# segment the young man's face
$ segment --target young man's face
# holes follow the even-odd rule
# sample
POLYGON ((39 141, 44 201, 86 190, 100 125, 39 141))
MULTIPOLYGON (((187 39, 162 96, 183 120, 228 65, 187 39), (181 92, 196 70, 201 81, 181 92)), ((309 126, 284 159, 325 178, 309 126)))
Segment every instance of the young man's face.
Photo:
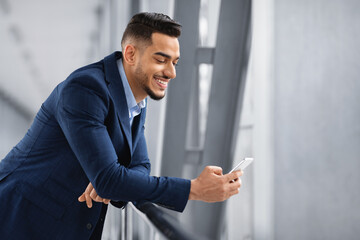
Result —
POLYGON ((168 36, 164 34, 158 33, 152 33, 152 44, 145 49, 143 51, 142 55, 141 55, 136 67, 135 73, 137 84, 148 95, 153 99, 158 100, 162 99, 165 95, 165 91, 167 87, 170 80, 176 78, 176 71, 175 67, 179 59, 180 54, 179 47, 179 43, 177 38, 168 36))

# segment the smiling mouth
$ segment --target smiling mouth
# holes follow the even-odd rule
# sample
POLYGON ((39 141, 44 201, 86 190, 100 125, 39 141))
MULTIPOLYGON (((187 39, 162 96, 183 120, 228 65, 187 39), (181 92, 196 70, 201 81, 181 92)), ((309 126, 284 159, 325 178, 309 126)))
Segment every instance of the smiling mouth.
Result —
POLYGON ((165 88, 163 89, 167 88, 168 82, 170 81, 165 81, 158 79, 160 78, 154 77, 155 80, 161 88, 165 88))

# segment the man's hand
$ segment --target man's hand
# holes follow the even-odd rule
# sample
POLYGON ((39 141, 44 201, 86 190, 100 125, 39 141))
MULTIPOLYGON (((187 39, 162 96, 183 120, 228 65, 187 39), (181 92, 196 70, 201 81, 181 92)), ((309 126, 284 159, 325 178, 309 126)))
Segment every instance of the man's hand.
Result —
POLYGON ((216 202, 223 201, 238 193, 241 186, 241 179, 238 177, 242 176, 242 171, 236 171, 222 176, 222 170, 220 167, 212 166, 206 166, 202 172, 196 179, 191 180, 191 187, 190 191, 189 200, 200 200, 206 202, 216 202))
POLYGON ((87 207, 90 208, 92 207, 92 200, 96 202, 102 202, 106 204, 107 204, 111 201, 108 199, 101 198, 99 195, 98 196, 94 188, 90 182, 87 187, 85 191, 78 199, 79 202, 83 202, 86 201, 87 207))

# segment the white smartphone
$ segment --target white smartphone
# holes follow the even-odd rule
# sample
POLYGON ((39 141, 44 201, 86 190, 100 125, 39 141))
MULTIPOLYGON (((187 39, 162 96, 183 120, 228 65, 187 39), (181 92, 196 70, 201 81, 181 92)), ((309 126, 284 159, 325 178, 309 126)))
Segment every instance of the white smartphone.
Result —
POLYGON ((254 159, 252 158, 246 158, 244 159, 232 169, 229 173, 233 172, 234 171, 241 170, 239 169, 243 170, 252 163, 254 159))

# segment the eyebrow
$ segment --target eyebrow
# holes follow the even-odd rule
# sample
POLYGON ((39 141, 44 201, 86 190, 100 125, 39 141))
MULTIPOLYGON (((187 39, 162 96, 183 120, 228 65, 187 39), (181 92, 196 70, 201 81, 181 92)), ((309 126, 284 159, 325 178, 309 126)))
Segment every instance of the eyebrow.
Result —
MULTIPOLYGON (((157 52, 153 54, 155 55, 159 55, 169 59, 171 59, 171 56, 162 52, 157 52)), ((174 60, 177 60, 181 57, 178 57, 174 60)))

